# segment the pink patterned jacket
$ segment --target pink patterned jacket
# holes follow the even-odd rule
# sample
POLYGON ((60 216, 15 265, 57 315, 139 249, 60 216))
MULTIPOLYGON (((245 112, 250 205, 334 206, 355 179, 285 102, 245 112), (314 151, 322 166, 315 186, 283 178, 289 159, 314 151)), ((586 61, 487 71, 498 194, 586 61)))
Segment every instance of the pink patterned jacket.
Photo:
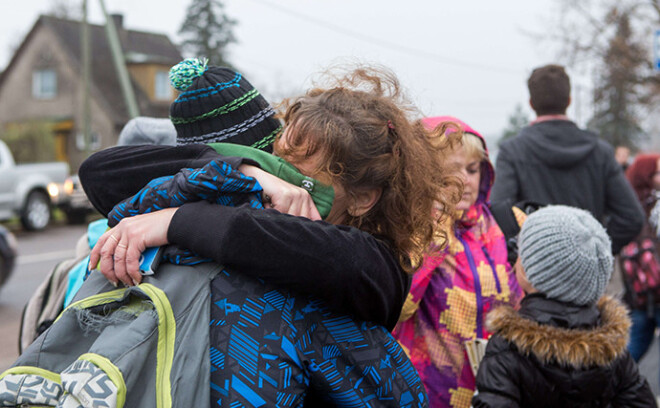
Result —
MULTIPOLYGON (((423 264, 413 278, 411 289, 399 323, 393 331, 394 336, 404 348, 420 375, 428 393, 431 407, 455 407, 468 408, 475 388, 475 381, 463 343, 476 338, 487 339, 490 335, 484 327, 485 316, 495 305, 504 304, 517 305, 522 296, 522 292, 508 263, 505 239, 488 207, 489 194, 494 178, 493 164, 487 159, 482 162, 480 191, 477 201, 455 224, 454 234, 450 234, 448 246, 443 251, 437 251, 426 257, 423 264)), ((482 136, 460 120, 451 117, 425 118, 425 124, 431 128, 441 121, 451 120, 462 126, 464 131, 474 134, 483 140, 482 136)))

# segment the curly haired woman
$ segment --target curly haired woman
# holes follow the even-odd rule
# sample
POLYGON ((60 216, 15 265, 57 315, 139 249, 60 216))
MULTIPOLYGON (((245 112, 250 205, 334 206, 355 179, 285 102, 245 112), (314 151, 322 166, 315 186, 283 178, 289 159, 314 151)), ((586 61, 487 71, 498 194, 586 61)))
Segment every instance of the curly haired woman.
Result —
POLYGON ((425 406, 428 402, 414 370, 388 331, 372 323, 356 323, 366 319, 391 329, 396 321, 409 285, 410 273, 418 265, 435 232, 436 221, 428 216, 438 201, 446 212, 453 210, 459 187, 438 157, 443 155, 449 140, 443 129, 431 133, 411 118, 414 111, 402 101, 397 80, 392 74, 358 68, 328 87, 312 89, 289 103, 284 114, 285 129, 274 145, 274 152, 289 161, 303 174, 335 188, 335 200, 329 215, 322 222, 309 207, 281 192, 295 189, 243 159, 215 156, 208 146, 192 144, 184 149, 151 147, 107 150, 90 157, 80 173, 91 199, 102 198, 106 201, 93 203, 99 208, 109 208, 174 167, 184 168, 199 157, 223 162, 256 179, 271 200, 270 209, 258 210, 245 206, 227 207, 200 201, 124 219, 102 238, 92 254, 92 263, 101 258, 101 272, 113 282, 138 283, 136 256, 147 247, 175 244, 223 264, 226 270, 212 281, 213 300, 242 310, 252 304, 266 302, 277 292, 285 308, 261 316, 262 322, 256 327, 242 325, 238 315, 215 309, 211 313, 222 314, 223 327, 211 329, 211 345, 225 356, 222 369, 212 371, 211 400, 225 406, 238 401, 255 404, 230 385, 237 374, 244 375, 240 361, 229 351, 233 334, 247 335, 258 344, 259 355, 268 357, 269 379, 288 379, 285 383, 262 381, 251 391, 270 406, 285 397, 292 406, 303 400, 311 406, 364 404, 425 406), (122 191, 122 196, 112 196, 112 191, 122 191))

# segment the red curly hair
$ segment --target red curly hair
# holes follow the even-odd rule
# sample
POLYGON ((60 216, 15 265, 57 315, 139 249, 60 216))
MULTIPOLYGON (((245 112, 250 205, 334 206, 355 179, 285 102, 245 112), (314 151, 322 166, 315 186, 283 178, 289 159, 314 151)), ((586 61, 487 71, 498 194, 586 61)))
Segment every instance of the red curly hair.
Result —
POLYGON ((642 206, 648 215, 652 202, 650 202, 653 185, 652 181, 655 173, 660 170, 656 167, 660 158, 660 154, 653 153, 651 154, 638 154, 633 162, 626 171, 626 176, 635 191, 642 206))
POLYGON ((452 213, 462 194, 462 185, 445 166, 444 158, 454 142, 462 137, 460 131, 446 132, 450 124, 441 125, 430 132, 418 121, 410 118, 418 112, 402 97, 400 85, 395 75, 384 68, 362 67, 334 78, 334 85, 325 88, 315 87, 302 96, 283 102, 284 110, 283 118, 287 126, 292 126, 296 130, 288 137, 286 151, 275 150, 278 155, 296 155, 303 158, 310 157, 319 151, 323 152, 323 158, 318 170, 330 175, 334 182, 342 185, 350 196, 366 189, 377 188, 383 190, 380 198, 372 208, 360 217, 349 216, 346 224, 388 240, 397 254, 401 266, 410 273, 419 265, 434 236, 441 235, 441 242, 446 242, 446 233, 437 228, 438 221, 452 213))

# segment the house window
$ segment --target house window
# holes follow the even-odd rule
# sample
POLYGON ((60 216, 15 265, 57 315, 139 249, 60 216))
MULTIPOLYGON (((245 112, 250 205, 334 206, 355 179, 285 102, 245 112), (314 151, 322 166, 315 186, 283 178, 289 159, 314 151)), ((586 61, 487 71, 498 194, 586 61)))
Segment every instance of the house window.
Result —
POLYGON ((33 72, 32 95, 38 99, 51 99, 55 97, 57 93, 57 77, 55 69, 41 69, 33 72))
POLYGON ((170 100, 172 97, 172 90, 169 81, 169 76, 168 71, 157 71, 155 78, 155 98, 161 100, 170 100))

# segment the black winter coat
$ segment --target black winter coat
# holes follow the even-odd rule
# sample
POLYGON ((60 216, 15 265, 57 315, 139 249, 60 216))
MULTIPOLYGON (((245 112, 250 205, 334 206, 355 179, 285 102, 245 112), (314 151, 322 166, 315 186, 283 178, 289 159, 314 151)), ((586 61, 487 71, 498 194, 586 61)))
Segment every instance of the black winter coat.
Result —
POLYGON ((655 398, 645 378, 640 375, 638 368, 626 348, 630 324, 627 309, 618 301, 608 297, 602 298, 595 306, 578 306, 547 299, 543 295, 533 294, 523 299, 520 311, 516 312, 510 307, 499 307, 488 314, 487 321, 488 327, 495 333, 490 339, 476 379, 478 393, 473 399, 473 408, 560 407, 564 408, 583 407, 656 407, 655 398))
POLYGON ((551 120, 524 127, 518 136, 503 143, 497 155, 496 176, 491 195, 492 205, 504 205, 509 208, 516 203, 526 201, 542 204, 560 204, 585 209, 604 224, 611 239, 614 255, 638 235, 644 223, 644 213, 620 166, 614 159, 612 147, 592 133, 578 128, 575 123, 567 120, 551 120))

